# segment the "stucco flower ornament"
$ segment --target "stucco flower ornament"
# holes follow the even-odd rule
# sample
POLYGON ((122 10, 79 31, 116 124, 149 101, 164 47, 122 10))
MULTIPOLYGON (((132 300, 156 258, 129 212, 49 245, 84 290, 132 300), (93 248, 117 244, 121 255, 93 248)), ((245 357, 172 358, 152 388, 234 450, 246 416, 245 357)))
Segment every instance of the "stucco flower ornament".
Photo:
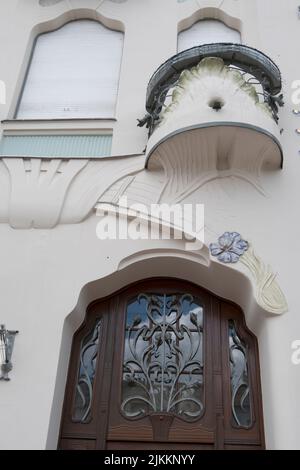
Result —
POLYGON ((220 236, 217 243, 210 243, 209 247, 211 255, 217 257, 220 262, 225 263, 237 263, 242 255, 248 250, 249 246, 248 242, 242 239, 241 235, 236 232, 226 232, 221 236, 220 236))

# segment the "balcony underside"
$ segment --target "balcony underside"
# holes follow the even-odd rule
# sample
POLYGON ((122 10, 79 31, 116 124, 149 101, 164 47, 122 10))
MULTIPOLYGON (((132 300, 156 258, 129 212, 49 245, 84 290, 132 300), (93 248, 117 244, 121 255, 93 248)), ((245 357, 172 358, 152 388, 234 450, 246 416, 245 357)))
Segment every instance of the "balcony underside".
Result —
POLYGON ((216 179, 232 177, 245 181, 262 194, 266 194, 261 176, 262 171, 274 171, 282 166, 282 151, 279 143, 275 137, 264 130, 239 123, 226 123, 210 123, 182 129, 174 132, 153 143, 149 150, 146 164, 149 171, 163 169, 168 181, 165 187, 161 198, 162 202, 178 203, 202 186, 216 179))
POLYGON ((147 148, 146 168, 156 167, 158 159, 161 163, 165 157, 176 165, 176 160, 180 159, 185 166, 195 159, 198 163, 197 168, 201 166, 202 170, 232 170, 254 171, 258 174, 263 167, 274 169, 283 168, 283 155, 281 146, 277 137, 267 130, 254 125, 247 124, 240 122, 212 122, 210 123, 196 124, 178 129, 174 129, 167 133, 156 131, 150 139, 147 148))

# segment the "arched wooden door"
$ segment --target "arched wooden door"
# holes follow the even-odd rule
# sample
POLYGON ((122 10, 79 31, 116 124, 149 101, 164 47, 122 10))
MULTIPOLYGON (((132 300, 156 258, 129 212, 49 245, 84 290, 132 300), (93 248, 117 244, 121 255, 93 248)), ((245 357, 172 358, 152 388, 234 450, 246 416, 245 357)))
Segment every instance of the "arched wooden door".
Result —
POLYGON ((104 300, 95 302, 88 307, 85 322, 74 336, 66 390, 59 445, 60 449, 107 449, 116 450, 131 449, 164 450, 187 449, 264 449, 264 440, 258 352, 256 338, 246 327, 242 311, 236 306, 192 284, 172 279, 152 279, 135 284, 104 300))

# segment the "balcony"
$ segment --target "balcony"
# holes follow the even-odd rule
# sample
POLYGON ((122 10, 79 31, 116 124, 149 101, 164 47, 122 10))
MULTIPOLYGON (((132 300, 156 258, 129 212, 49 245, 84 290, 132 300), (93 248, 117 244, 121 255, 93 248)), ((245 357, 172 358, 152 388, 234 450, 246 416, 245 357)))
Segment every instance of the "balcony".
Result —
POLYGON ((269 169, 282 168, 283 158, 280 142, 279 107, 284 105, 281 90, 281 74, 274 62, 263 53, 247 46, 229 43, 215 43, 195 47, 175 55, 158 68, 150 80, 147 91, 146 107, 147 115, 139 121, 139 126, 146 125, 149 130, 149 138, 146 150, 146 166, 150 169, 157 166, 178 165, 186 172, 189 166, 193 172, 197 171, 221 175, 225 172, 248 174, 257 179, 263 166, 269 169))

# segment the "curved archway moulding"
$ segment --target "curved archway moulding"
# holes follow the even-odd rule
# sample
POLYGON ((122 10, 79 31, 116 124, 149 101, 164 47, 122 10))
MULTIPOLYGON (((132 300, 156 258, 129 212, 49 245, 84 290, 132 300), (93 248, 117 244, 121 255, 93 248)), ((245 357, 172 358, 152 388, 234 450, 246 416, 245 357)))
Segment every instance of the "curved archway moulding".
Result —
POLYGON ((215 7, 206 7, 195 10, 196 11, 187 17, 179 21, 178 26, 178 33, 179 33, 193 26, 197 22, 203 20, 212 19, 220 21, 224 23, 228 27, 236 30, 242 34, 242 20, 236 16, 232 16, 227 12, 223 9, 215 7))

